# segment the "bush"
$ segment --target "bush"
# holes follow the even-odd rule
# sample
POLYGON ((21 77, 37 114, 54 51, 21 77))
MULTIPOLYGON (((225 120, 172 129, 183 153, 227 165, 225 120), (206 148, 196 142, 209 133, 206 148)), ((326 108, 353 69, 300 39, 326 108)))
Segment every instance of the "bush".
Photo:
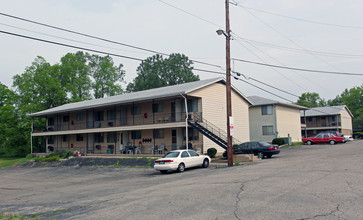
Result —
POLYGON ((26 157, 26 159, 31 159, 36 157, 36 155, 34 154, 28 154, 26 157))
POLYGON ((218 151, 214 148, 209 148, 207 151, 208 156, 212 158, 214 158, 217 152, 218 151))
POLYGON ((281 145, 285 144, 284 138, 275 138, 274 140, 273 138, 272 144, 276 144, 280 146, 281 145))

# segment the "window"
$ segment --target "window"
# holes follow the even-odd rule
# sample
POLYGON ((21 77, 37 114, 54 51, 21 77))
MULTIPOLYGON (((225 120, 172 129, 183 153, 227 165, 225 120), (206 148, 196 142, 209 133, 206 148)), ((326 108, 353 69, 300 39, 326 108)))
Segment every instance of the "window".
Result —
POLYGON ((261 106, 261 109, 262 115, 272 115, 272 105, 264 105, 266 106, 261 106))
POLYGON ((116 110, 112 109, 114 110, 108 110, 107 113, 107 120, 116 120, 116 110))
POLYGON ((200 155, 194 151, 188 151, 191 156, 192 157, 196 157, 200 155))
MULTIPOLYGON (((195 140, 193 141, 198 141, 199 139, 199 131, 193 128, 188 128, 188 140, 190 141, 195 140)), ((186 140, 185 137, 185 131, 183 132, 184 134, 184 140, 186 140)))
POLYGON ((164 137, 164 130, 162 129, 158 129, 154 130, 154 138, 157 139, 163 139, 164 137))
POLYGON ((63 122, 69 122, 69 116, 67 115, 65 116, 63 116, 63 122))
POLYGON ((54 144, 54 138, 55 137, 52 136, 48 137, 48 144, 54 144))
POLYGON ((153 104, 152 108, 154 113, 157 113, 164 112, 163 105, 164 107, 163 103, 156 103, 158 104, 153 104))
POLYGON ((308 120, 310 122, 315 122, 316 121, 316 117, 309 117, 308 120))
POLYGON ((48 121, 48 126, 54 126, 55 123, 54 118, 49 118, 48 121))
POLYGON ((132 139, 141 139, 141 131, 139 130, 137 131, 132 131, 132 139))
POLYGON ((95 143, 104 143, 104 133, 95 133, 94 135, 94 139, 95 143))
POLYGON ((182 158, 189 157, 189 154, 185 151, 183 151, 181 155, 182 158))
POLYGON ((67 142, 68 140, 68 135, 63 135, 63 142, 67 142))
POLYGON ((134 115, 140 115, 141 113, 141 107, 139 106, 133 106, 131 109, 131 114, 134 115))
POLYGON ((83 121, 84 114, 82 113, 77 113, 76 116, 76 121, 83 121))
POLYGON ((79 142, 83 141, 83 134, 77 134, 76 137, 76 141, 79 142))
MULTIPOLYGON (((187 104, 188 112, 198 112, 198 99, 189 99, 191 100, 187 100, 187 104)), ((185 112, 185 103, 183 100, 182 105, 182 112, 185 112)))
POLYGON ((110 132, 112 133, 107 133, 107 143, 116 143, 116 139, 117 135, 116 137, 116 132, 110 132))
POLYGON ((104 119, 104 112, 102 111, 98 111, 96 112, 95 113, 95 121, 103 121, 104 119))
POLYGON ((273 135, 273 126, 272 125, 270 126, 262 126, 262 134, 265 135, 273 135))

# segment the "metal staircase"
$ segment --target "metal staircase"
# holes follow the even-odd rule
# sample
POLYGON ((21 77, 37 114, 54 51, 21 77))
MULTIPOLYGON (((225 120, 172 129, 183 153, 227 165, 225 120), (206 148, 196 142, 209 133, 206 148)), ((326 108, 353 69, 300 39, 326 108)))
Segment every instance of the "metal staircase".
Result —
MULTIPOLYGON (((227 150, 227 133, 218 127, 209 122, 205 119, 203 119, 201 115, 197 114, 194 114, 189 117, 188 124, 192 127, 196 129, 205 136, 207 137, 215 143, 220 146, 226 150, 227 150)), ((232 137, 232 145, 236 144, 240 144, 241 142, 236 139, 232 137)))

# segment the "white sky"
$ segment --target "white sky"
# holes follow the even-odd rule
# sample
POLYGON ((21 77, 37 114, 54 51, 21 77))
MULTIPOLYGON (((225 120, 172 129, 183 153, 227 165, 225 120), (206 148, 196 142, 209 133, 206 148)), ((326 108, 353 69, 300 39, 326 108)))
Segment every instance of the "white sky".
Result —
MULTIPOLYGON (((0 0, 0 12, 51 25, 132 45, 166 53, 182 53, 193 59, 225 67, 225 37, 217 35, 215 31, 220 28, 225 29, 225 0, 162 0, 203 19, 199 19, 157 0, 105 0, 101 1, 93 0, 0 0)), ((308 69, 358 73, 363 74, 363 43, 363 1, 359 0, 338 1, 334 0, 302 0, 298 1, 280 0, 238 1, 240 6, 230 5, 230 26, 236 37, 231 43, 231 57, 263 63, 308 69), (346 27, 332 26, 300 21, 257 11, 252 9, 324 23, 339 25, 346 27), (301 50, 299 52, 246 42, 238 37, 256 41, 301 50), (337 57, 318 55, 306 51, 315 51, 354 55, 361 55, 354 58, 344 56, 337 57)), ((363 76, 346 76, 293 71, 249 64, 236 61, 232 63, 233 70, 299 96, 304 92, 318 92, 322 98, 331 99, 341 94, 344 89, 362 85, 363 76)), ((23 73, 26 67, 31 65, 36 56, 42 56, 52 64, 59 62, 61 57, 70 52, 76 52, 76 49, 68 48, 21 38, 0 33, 0 82, 10 87, 14 75, 23 73)), ((153 54, 39 26, 0 15, 0 30, 107 52, 144 59, 153 54), (82 42, 75 42, 44 35, 52 35, 82 42), (28 29, 32 32, 16 28, 28 29)), ((242 82, 232 79, 232 84, 247 96, 256 95, 281 101, 281 99, 242 82)), ((136 69, 140 62, 121 58, 113 57, 116 64, 122 63, 126 72, 126 80, 128 84, 136 75, 136 69)), ((249 82, 281 96, 295 102, 297 98, 257 83, 250 78, 249 82)), ((194 71, 203 79, 218 77, 223 75, 194 71)), ((222 69, 194 63, 195 68, 224 72, 222 69)))

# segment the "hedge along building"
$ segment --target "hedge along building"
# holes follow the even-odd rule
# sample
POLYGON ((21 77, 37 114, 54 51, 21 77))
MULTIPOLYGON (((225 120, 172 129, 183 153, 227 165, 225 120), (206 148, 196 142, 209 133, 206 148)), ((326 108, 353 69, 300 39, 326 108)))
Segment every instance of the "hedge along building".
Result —
MULTIPOLYGON (((218 153, 222 153, 226 147, 226 114, 226 83, 223 77, 199 81, 130 93, 98 99, 67 104, 28 115, 32 117, 46 117, 46 130, 33 130, 31 137, 40 136, 46 137, 46 151, 50 152, 62 150, 77 150, 82 153, 93 154, 105 154, 140 153, 146 154, 163 153, 167 151, 186 148, 186 146, 202 153, 206 153, 207 149, 212 147, 216 148, 218 153), (188 143, 186 143, 186 133, 188 133, 188 143), (187 102, 187 115, 186 113, 185 102, 187 102)), ((234 120, 234 145, 249 140, 249 115, 248 108, 251 104, 245 96, 232 86, 232 108, 234 120)))

